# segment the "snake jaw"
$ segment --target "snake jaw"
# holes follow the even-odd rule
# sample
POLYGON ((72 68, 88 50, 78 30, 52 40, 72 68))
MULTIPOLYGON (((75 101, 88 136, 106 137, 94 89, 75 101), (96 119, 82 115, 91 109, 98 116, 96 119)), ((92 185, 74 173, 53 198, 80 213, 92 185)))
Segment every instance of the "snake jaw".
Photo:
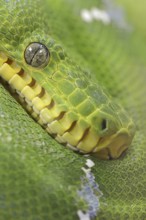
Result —
POLYGON ((134 128, 133 130, 134 124, 131 130, 131 131, 124 128, 122 128, 115 134, 109 137, 109 136, 101 138, 99 142, 97 147, 94 149, 93 154, 95 156, 102 159, 116 159, 120 157, 127 149, 131 143, 135 133, 135 132, 134 128))

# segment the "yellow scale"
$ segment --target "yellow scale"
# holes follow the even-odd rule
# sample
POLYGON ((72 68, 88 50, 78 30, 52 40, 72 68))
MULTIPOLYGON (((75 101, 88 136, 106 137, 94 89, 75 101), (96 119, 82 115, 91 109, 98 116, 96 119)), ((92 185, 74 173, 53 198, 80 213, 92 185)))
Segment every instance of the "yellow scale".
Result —
POLYGON ((8 62, 8 57, 4 53, 0 52, 0 76, 7 82, 8 82, 11 88, 15 89, 18 94, 21 101, 23 104, 25 101, 25 107, 31 114, 33 118, 37 119, 38 123, 42 125, 42 126, 47 125, 46 130, 51 134, 57 134, 55 139, 59 142, 68 144, 69 147, 76 150, 75 146, 82 151, 87 152, 91 151, 91 142, 93 150, 96 146, 97 142, 98 142, 97 137, 94 133, 94 131, 89 130, 86 136, 82 139, 82 138, 87 127, 88 130, 89 124, 85 125, 81 119, 79 122, 77 114, 70 112, 64 112, 63 118, 56 119, 64 110, 63 106, 61 107, 56 106, 55 103, 49 109, 48 107, 53 100, 46 91, 42 97, 37 96, 42 92, 42 88, 36 81, 33 86, 29 86, 33 79, 30 75, 25 72, 23 72, 21 68, 14 61, 8 62), (74 122, 76 123, 73 129, 69 130, 74 122), (22 74, 18 74, 22 71, 22 74), (33 108, 33 113, 32 111, 33 108), (90 145, 90 150, 89 148, 90 145))

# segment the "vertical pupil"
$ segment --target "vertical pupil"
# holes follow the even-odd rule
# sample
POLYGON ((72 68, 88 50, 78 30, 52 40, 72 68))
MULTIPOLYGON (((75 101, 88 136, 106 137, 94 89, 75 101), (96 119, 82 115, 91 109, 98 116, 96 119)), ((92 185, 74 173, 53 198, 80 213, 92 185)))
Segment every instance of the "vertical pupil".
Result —
POLYGON ((24 53, 24 57, 27 64, 37 68, 37 67, 39 68, 40 67, 44 67, 49 63, 50 55, 48 48, 44 45, 40 43, 35 42, 28 45, 28 46, 25 51, 24 53))

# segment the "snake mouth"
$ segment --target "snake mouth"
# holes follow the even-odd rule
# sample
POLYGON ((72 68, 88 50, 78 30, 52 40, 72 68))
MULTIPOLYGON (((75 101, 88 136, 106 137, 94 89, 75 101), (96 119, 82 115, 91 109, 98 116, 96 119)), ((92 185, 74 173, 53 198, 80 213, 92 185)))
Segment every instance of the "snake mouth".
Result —
POLYGON ((101 138, 98 143, 98 147, 95 148, 93 152, 93 155, 99 158, 104 159, 116 159, 123 155, 124 153, 127 149, 131 143, 134 136, 134 132, 133 130, 130 134, 127 129, 123 128, 115 134, 111 136, 101 138))

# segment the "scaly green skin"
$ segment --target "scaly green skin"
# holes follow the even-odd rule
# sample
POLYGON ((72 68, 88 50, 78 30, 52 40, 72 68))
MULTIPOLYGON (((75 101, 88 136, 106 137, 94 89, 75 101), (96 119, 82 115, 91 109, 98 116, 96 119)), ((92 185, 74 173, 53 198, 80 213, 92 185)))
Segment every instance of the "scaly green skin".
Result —
MULTIPOLYGON (((2 12, 3 20, 1 24, 1 39, 2 39, 0 51, 7 55, 9 59, 16 62, 21 68, 35 79, 39 85, 43 87, 50 97, 50 103, 47 102, 44 108, 39 108, 37 104, 31 105, 40 111, 40 118, 42 118, 41 110, 47 110, 49 117, 44 123, 48 132, 54 136, 61 143, 66 144, 84 153, 88 153, 92 152, 96 155, 106 159, 113 158, 118 158, 122 153, 130 144, 134 134, 134 126, 132 121, 124 110, 110 99, 105 91, 96 83, 91 79, 89 74, 81 69, 76 63, 72 61, 61 46, 54 37, 49 34, 49 30, 53 30, 53 26, 49 21, 49 16, 45 16, 46 11, 44 7, 45 3, 41 7, 38 14, 37 6, 42 4, 37 0, 35 4, 31 1, 28 1, 26 5, 23 6, 23 1, 15 5, 14 3, 2 3, 2 12), (50 59, 48 65, 44 68, 33 68, 26 63, 24 56, 27 46, 34 42, 38 42, 43 44, 48 48, 50 55, 50 59), (103 128, 103 119, 106 127, 103 128), (51 105, 48 112, 47 106, 51 105), (28 21, 31 22, 29 26, 27 25, 28 21), (25 12, 25 19, 23 18, 25 12), (48 26, 46 22, 48 19, 48 26), (53 105, 49 104, 53 102, 53 105)), ((3 70, 1 66, 0 75, 6 75, 5 71, 10 71, 10 68, 14 69, 11 64, 9 70, 3 70)), ((24 89, 18 89, 13 85, 21 94, 24 89)), ((31 102, 28 96, 27 99, 31 102)), ((3 66, 3 59, 1 64, 3 66)), ((20 71, 21 70, 17 70, 16 73, 20 71)), ((16 82, 19 81, 17 77, 16 82)), ((49 9, 47 12, 50 14, 49 9)))
MULTIPOLYGON (((80 17, 76 17, 76 3, 79 8, 94 6, 93 2, 77 2, 73 4, 63 0, 58 2, 49 1, 48 14, 49 22, 45 19, 46 25, 42 32, 39 27, 43 23, 37 23, 38 19, 43 21, 42 14, 35 14, 36 10, 42 11, 35 0, 31 9, 28 6, 28 0, 25 8, 21 0, 22 8, 27 10, 16 18, 15 15, 19 12, 18 8, 10 17, 10 9, 7 4, 4 9, 4 1, 0 2, 1 16, 1 22, 4 26, 0 30, 0 50, 7 51, 7 55, 14 59, 27 71, 32 74, 34 78, 40 77, 40 70, 33 71, 30 67, 26 66, 23 57, 23 52, 30 39, 45 42, 44 36, 48 35, 47 25, 50 27, 50 36, 58 42, 63 42, 62 44, 74 59, 77 60, 88 69, 90 68, 95 75, 119 101, 125 105, 134 118, 139 129, 135 138, 134 143, 123 159, 109 162, 94 160, 95 166, 93 171, 103 195, 100 201, 100 211, 97 215, 97 219, 144 219, 145 206, 144 197, 145 188, 144 185, 145 179, 143 175, 145 168, 145 131, 146 125, 144 120, 145 114, 144 95, 146 91, 145 86, 145 76, 140 69, 141 59, 145 53, 142 49, 145 45, 138 34, 134 37, 128 36, 126 40, 122 39, 120 33, 117 34, 114 29, 110 29, 99 24, 99 30, 96 22, 89 26, 80 21, 80 17), (25 34, 20 36, 21 31, 24 30, 24 22, 29 23, 29 30, 26 28, 25 34), (127 45, 136 52, 132 57, 127 48, 127 45), (32 33, 31 28, 38 28, 35 33, 32 33), (137 43, 142 50, 136 50, 137 43), (57 23, 57 16, 59 16, 60 24, 57 23), (111 56, 114 48, 116 55, 111 56), (97 44, 97 35, 99 35, 99 44, 97 44), (35 24, 29 20, 31 17, 33 22, 35 19, 35 24), (7 27, 12 29, 7 32, 7 27), (93 36, 89 33, 93 30, 93 36), (28 32, 32 35, 28 38, 28 32), (66 34, 71 32, 70 37, 66 34), (98 32, 101 27, 103 31, 98 32), (27 12, 30 16, 27 18, 27 12), (138 76, 141 71, 141 77, 138 76), (69 15, 71 19, 67 19, 69 15), (11 40, 15 37, 15 41, 11 40), (72 25, 74 29, 72 32, 72 25)), ((0 176, 2 179, 0 182, 0 213, 1 219, 77 219, 77 210, 81 210, 85 209, 76 192, 81 188, 81 181, 80 177, 83 176, 81 168, 85 163, 85 158, 63 148, 51 139, 23 110, 5 91, 3 87, 0 87, 0 129, 1 138, 0 141, 0 176)), ((57 62, 60 64, 59 60, 52 59, 49 66, 44 71, 52 73, 57 62)), ((63 66, 65 71, 76 67, 65 60, 63 66)), ((118 118, 111 111, 110 115, 116 124, 119 126, 118 118)), ((108 106, 106 102, 101 112, 109 112, 108 106)), ((51 84, 51 88, 49 92, 54 95, 53 89, 51 84)), ((79 108, 72 108, 72 111, 79 111, 79 108)), ((78 74, 83 73, 83 70, 78 69, 78 74)), ((54 52, 52 58, 55 58, 55 50, 54 52)), ((57 66, 61 69, 61 64, 57 66)), ((100 93, 104 90, 100 88, 100 93)), ((55 94, 59 94, 56 90, 55 94)), ((60 97, 68 97, 66 95, 60 97)), ((71 105, 66 104, 71 108, 71 105)), ((76 79, 72 77, 71 80, 76 79)))

